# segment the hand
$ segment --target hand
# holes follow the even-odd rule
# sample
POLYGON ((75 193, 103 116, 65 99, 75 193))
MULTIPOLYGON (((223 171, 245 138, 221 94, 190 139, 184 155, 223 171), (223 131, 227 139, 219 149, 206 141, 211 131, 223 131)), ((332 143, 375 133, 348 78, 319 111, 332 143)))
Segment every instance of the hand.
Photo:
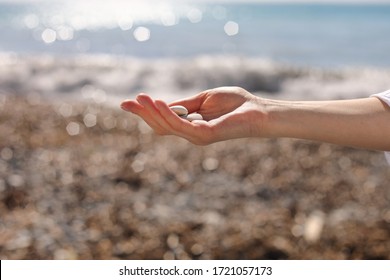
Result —
POLYGON ((137 96, 136 100, 126 100, 121 105, 122 109, 129 111, 140 116, 158 135, 176 135, 184 138, 195 144, 201 145, 205 145, 220 141, 236 138, 265 136, 264 125, 266 117, 264 104, 262 99, 251 94, 242 88, 236 87, 221 87, 202 92, 192 97, 176 101, 168 105, 164 102, 160 100, 154 100, 144 93, 137 96), (181 105, 187 108, 190 113, 196 112, 202 115, 205 120, 189 122, 177 116, 168 106, 181 105))

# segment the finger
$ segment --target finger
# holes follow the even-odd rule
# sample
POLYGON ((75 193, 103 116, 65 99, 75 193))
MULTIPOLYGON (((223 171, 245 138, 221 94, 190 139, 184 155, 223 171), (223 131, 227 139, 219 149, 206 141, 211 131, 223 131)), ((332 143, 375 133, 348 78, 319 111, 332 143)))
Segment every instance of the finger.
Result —
POLYGON ((160 133, 160 131, 156 124, 153 122, 149 116, 147 111, 145 111, 144 107, 136 101, 131 100, 127 100, 123 102, 122 101, 121 107, 123 110, 128 111, 137 115, 143 119, 152 129, 156 130, 157 133, 160 133))
POLYGON ((200 108, 207 96, 206 92, 202 92, 194 96, 187 98, 177 100, 169 104, 169 106, 180 105, 186 107, 189 112, 190 113, 199 111, 200 108))
POLYGON ((158 100, 156 100, 156 105, 165 119, 167 123, 169 123, 172 130, 172 134, 179 136, 188 140, 191 142, 199 142, 199 139, 202 139, 203 136, 207 136, 210 135, 206 132, 207 128, 207 122, 203 122, 206 124, 200 125, 193 122, 192 123, 179 117, 170 109, 166 103, 158 100))
MULTIPOLYGON (((139 101, 150 114, 153 118, 155 121, 155 122, 164 127, 168 130, 171 130, 164 121, 165 120, 159 109, 156 104, 156 100, 155 102, 151 97, 142 94, 137 97, 137 98, 139 101)), ((163 101, 159 101, 159 102, 163 102, 164 103, 163 101)))
POLYGON ((148 111, 150 115, 152 120, 148 121, 153 122, 153 126, 157 128, 158 126, 158 133, 163 134, 174 134, 182 137, 186 137, 179 131, 177 131, 172 123, 167 120, 166 116, 167 114, 160 111, 160 109, 157 104, 163 104, 163 107, 168 111, 169 115, 178 121, 188 125, 188 121, 185 121, 176 115, 168 106, 165 102, 159 100, 155 101, 147 95, 140 94, 137 99, 144 107, 148 111))
POLYGON ((166 103, 160 100, 156 100, 155 103, 156 107, 159 109, 161 116, 165 121, 167 123, 170 125, 170 128, 174 134, 181 136, 184 134, 187 134, 192 127, 191 128, 190 122, 181 118, 175 113, 170 109, 166 103), (187 131, 187 133, 185 132, 183 131, 187 131))
POLYGON ((145 109, 146 110, 151 113, 156 113, 157 109, 154 105, 154 103, 153 99, 149 96, 145 94, 138 94, 136 98, 137 102, 142 105, 145 109))
POLYGON ((128 99, 123 101, 120 106, 123 110, 131 112, 137 114, 137 112, 138 112, 143 109, 143 106, 137 102, 138 101, 128 99))
POLYGON ((159 134, 168 134, 166 129, 161 125, 161 119, 160 114, 158 110, 154 104, 154 101, 148 96, 144 94, 139 94, 136 99, 143 107, 143 109, 139 111, 139 116, 144 119, 146 123, 150 126, 159 134))

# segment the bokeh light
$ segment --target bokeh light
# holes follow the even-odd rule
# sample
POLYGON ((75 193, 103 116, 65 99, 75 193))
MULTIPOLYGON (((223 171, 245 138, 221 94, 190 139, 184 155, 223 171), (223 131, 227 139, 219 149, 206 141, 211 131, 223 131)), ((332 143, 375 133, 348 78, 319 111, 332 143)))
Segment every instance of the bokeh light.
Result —
POLYGON ((174 11, 167 11, 163 13, 160 18, 161 19, 161 23, 165 26, 173 26, 177 24, 178 23, 178 19, 174 13, 172 12, 174 11))
POLYGON ((229 36, 233 36, 238 34, 239 32, 239 26, 237 22, 232 21, 228 21, 224 26, 224 29, 225 33, 229 36))
POLYGON ((26 16, 25 15, 24 22, 26 27, 30 29, 34 29, 38 27, 40 22, 38 16, 34 14, 30 14, 26 16))
POLYGON ((95 114, 94 114, 89 113, 84 116, 83 121, 86 127, 90 127, 88 128, 95 126, 97 122, 97 118, 95 114))
POLYGON ((66 126, 66 130, 70 136, 75 136, 79 134, 80 132, 80 124, 76 122, 71 122, 66 126))
POLYGON ((195 23, 201 22, 203 15, 202 11, 196 8, 192 8, 188 11, 187 15, 187 19, 188 18, 190 22, 195 23))
POLYGON ((44 43, 49 44, 50 44, 56 41, 57 37, 56 31, 52 30, 54 29, 46 28, 42 33, 41 37, 44 43))
POLYGON ((57 31, 57 36, 59 40, 68 41, 68 40, 72 40, 74 36, 74 30, 72 28, 65 26, 60 26, 57 31))
POLYGON ((123 16, 123 17, 118 18, 117 23, 120 28, 124 31, 129 30, 133 27, 133 21, 131 17, 127 17, 123 16))
POLYGON ((135 29, 133 34, 135 39, 140 42, 148 41, 150 39, 151 33, 150 35, 150 30, 148 28, 141 26, 135 29))

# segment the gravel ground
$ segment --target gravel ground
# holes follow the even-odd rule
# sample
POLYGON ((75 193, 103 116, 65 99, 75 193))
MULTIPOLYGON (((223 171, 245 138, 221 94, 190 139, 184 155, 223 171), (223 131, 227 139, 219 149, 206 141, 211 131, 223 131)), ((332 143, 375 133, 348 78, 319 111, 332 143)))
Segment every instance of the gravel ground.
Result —
POLYGON ((197 147, 175 137, 157 137, 137 118, 116 108, 107 108, 97 104, 84 104, 42 99, 34 95, 18 96, 0 95, 0 259, 390 259, 390 170, 382 153, 290 139, 245 139, 223 142, 204 147, 197 147))

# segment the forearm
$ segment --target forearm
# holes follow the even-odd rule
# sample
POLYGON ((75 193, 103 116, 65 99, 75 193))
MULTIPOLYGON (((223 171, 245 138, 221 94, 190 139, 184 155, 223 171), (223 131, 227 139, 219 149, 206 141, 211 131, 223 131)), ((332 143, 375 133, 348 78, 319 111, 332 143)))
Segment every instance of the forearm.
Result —
POLYGON ((267 118, 264 124, 264 130, 267 137, 287 137, 305 139, 363 148, 390 151, 390 110, 388 106, 382 103, 379 99, 371 97, 363 99, 332 101, 306 101, 300 102, 269 100, 264 100, 265 104, 267 118))

